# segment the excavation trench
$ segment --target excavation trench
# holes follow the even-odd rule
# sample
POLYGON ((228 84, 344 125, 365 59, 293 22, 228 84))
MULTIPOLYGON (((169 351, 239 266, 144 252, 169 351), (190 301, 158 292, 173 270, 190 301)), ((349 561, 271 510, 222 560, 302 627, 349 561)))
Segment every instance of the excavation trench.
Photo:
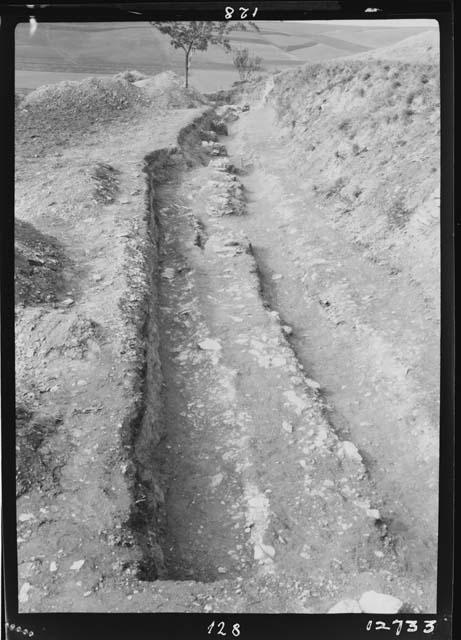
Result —
MULTIPOLYGON (((251 251, 240 238, 223 236, 220 223, 212 223, 209 211, 219 209, 234 213, 239 209, 240 185, 223 159, 223 146, 213 141, 215 127, 222 132, 223 125, 216 125, 208 114, 178 136, 178 148, 157 152, 146 158, 146 171, 148 179, 148 209, 155 260, 149 267, 152 273, 150 311, 145 330, 148 345, 144 395, 144 414, 135 444, 138 472, 132 521, 143 556, 138 573, 140 580, 166 579, 211 582, 224 578, 241 577, 253 571, 255 557, 265 564, 264 543, 268 521, 267 498, 259 489, 252 459, 247 450, 248 441, 255 438, 252 417, 246 414, 244 402, 236 402, 238 370, 230 366, 233 358, 229 329, 223 326, 237 300, 227 298, 251 272, 253 265, 251 251), (203 187, 210 184, 218 185, 210 191, 203 187), (152 434, 152 425, 158 425, 157 432, 152 434)), ((255 281, 251 281, 252 302, 262 311, 255 281)), ((238 325, 231 329, 235 340, 240 334, 238 325)), ((243 309, 246 305, 243 299, 236 307, 243 309)))
MULTIPOLYGON (((295 590, 299 584, 321 602, 368 587, 382 590, 390 574, 394 576, 395 588, 415 603, 422 595, 418 582, 406 577, 379 511, 382 502, 356 446, 349 441, 347 429, 331 429, 329 408, 305 358, 299 340, 299 328, 280 296, 279 277, 256 232, 267 225, 268 234, 277 226, 272 219, 263 220, 252 204, 254 183, 238 176, 216 131, 223 131, 209 111, 180 133, 177 147, 146 156, 147 208, 151 241, 149 260, 149 309, 143 331, 147 344, 143 400, 132 422, 132 445, 134 468, 133 507, 130 525, 143 558, 138 564, 138 580, 183 580, 210 583, 224 579, 251 579, 281 571, 295 590), (290 319, 294 336, 282 325, 290 319)), ((282 271, 286 250, 274 254, 282 271)), ((287 286, 286 294, 300 298, 296 287, 287 286)))
MULTIPOLYGON (((148 311, 143 330, 146 346, 143 398, 131 422, 132 447, 135 470, 132 514, 129 524, 142 555, 137 574, 139 580, 169 579, 208 582, 244 575, 252 568, 255 542, 263 537, 265 521, 264 498, 257 488, 245 448, 247 438, 244 413, 236 414, 234 404, 234 372, 222 363, 211 333, 220 329, 212 326, 218 313, 226 307, 226 290, 222 287, 230 282, 219 249, 208 251, 208 228, 203 211, 213 202, 227 211, 238 205, 239 185, 228 171, 220 171, 224 150, 215 133, 225 131, 225 126, 209 110, 179 133, 177 147, 153 152, 144 160, 147 179, 147 212, 151 245, 147 263, 148 279, 148 311), (225 180, 215 194, 201 193, 214 172, 225 180), (219 293, 222 299, 215 309, 206 308, 211 293, 219 293), (206 281, 210 272, 216 275, 217 281, 206 281), (248 471, 237 469, 242 462, 248 471), (214 271, 212 261, 219 263, 214 271)), ((234 241, 224 250, 233 254, 239 242, 234 241)), ((245 261, 239 269, 244 273, 249 269, 245 261)), ((211 244, 218 239, 215 232, 211 244)))
MULTIPOLYGON (((162 214, 186 172, 209 161, 211 151, 201 142, 215 137, 214 128, 218 122, 211 111, 206 111, 179 132, 177 146, 158 150, 146 156, 144 170, 146 177, 146 213, 149 242, 145 258, 147 286, 140 331, 146 346, 143 369, 140 373, 142 390, 127 420, 125 442, 132 455, 128 473, 131 478, 132 508, 126 530, 127 546, 133 536, 142 557, 137 564, 137 578, 144 581, 151 581, 160 578, 190 579, 192 574, 198 579, 209 581, 220 575, 210 569, 205 558, 188 563, 182 556, 174 561, 175 553, 169 546, 171 522, 167 505, 173 501, 169 496, 170 479, 176 462, 171 465, 170 442, 174 436, 174 426, 181 425, 180 408, 184 408, 182 395, 186 390, 177 386, 171 366, 172 356, 179 343, 169 340, 170 328, 175 326, 175 318, 163 318, 161 311, 166 305, 166 298, 175 293, 163 288, 159 270, 164 268, 167 261, 177 264, 182 260, 175 245, 170 247, 165 240, 167 234, 164 227, 170 223, 162 214), (171 405, 175 406, 177 411, 172 412, 171 405)), ((175 496, 179 510, 184 514, 194 502, 195 487, 185 502, 181 496, 175 496)), ((175 308, 173 314, 181 318, 179 309, 175 308)))
MULTIPOLYGON (((275 540, 287 545, 287 531, 307 526, 290 518, 288 505, 296 508, 305 497, 304 474, 298 472, 296 441, 302 443, 306 424, 299 425, 299 434, 290 436, 301 414, 298 405, 309 406, 315 428, 308 431, 311 437, 318 429, 319 410, 313 393, 301 388, 303 381, 297 362, 282 333, 278 319, 261 300, 260 280, 253 252, 245 236, 231 228, 230 219, 242 216, 243 192, 233 166, 229 164, 220 144, 207 145, 213 123, 208 114, 180 133, 177 148, 158 151, 145 158, 148 184, 147 204, 152 244, 149 262, 149 310, 144 329, 147 347, 143 403, 133 424, 136 477, 131 525, 143 556, 137 575, 140 580, 170 579, 209 582, 267 571, 273 564, 275 540)), ((337 474, 336 462, 327 461, 319 473, 324 478, 337 474)), ((321 418, 319 441, 328 437, 321 418)), ((295 536, 298 546, 304 537, 298 532, 295 536)))

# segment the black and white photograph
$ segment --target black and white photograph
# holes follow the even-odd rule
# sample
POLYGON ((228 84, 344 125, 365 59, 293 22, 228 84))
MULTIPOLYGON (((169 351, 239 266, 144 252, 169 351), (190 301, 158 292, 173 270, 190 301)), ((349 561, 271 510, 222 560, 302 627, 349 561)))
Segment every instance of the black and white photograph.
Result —
MULTIPOLYGON (((173 613, 419 614, 437 611, 441 341, 441 227, 440 32, 435 19, 295 20, 264 20, 253 7, 243 19, 188 21, 24 22, 15 29, 15 164, 14 253, 17 560, 19 613, 173 613)), ((237 620, 227 636, 240 636, 237 620)))

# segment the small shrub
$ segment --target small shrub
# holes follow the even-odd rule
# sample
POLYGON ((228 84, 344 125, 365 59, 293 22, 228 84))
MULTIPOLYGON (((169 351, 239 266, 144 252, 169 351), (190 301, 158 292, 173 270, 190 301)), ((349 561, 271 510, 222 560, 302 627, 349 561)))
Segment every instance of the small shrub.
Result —
POLYGON ((397 196, 394 200, 390 208, 388 209, 387 214, 388 223, 391 228, 396 228, 400 229, 404 228, 407 223, 409 219, 411 214, 410 210, 406 207, 405 202, 403 196, 397 196))
POLYGON ((345 186, 345 182, 344 178, 340 177, 327 189, 325 195, 328 199, 329 198, 335 195, 340 192, 343 187, 345 186))
POLYGON ((258 56, 251 56, 249 50, 246 48, 243 48, 234 50, 233 61, 234 65, 237 70, 242 81, 248 80, 262 69, 262 58, 258 56))
POLYGON ((345 119, 340 123, 338 128, 342 131, 346 131, 350 128, 351 124, 350 120, 349 119, 345 119))
POLYGON ((392 83, 392 87, 395 89, 400 87, 401 85, 401 83, 397 80, 392 83))
POLYGON ((93 194, 96 200, 106 204, 110 204, 114 202, 119 190, 119 186, 118 177, 120 172, 112 166, 106 163, 98 162, 94 168, 92 173, 92 177, 95 183, 95 188, 93 194))
POLYGON ((372 75, 368 72, 366 72, 362 77, 363 80, 366 80, 370 78, 371 76, 372 75))

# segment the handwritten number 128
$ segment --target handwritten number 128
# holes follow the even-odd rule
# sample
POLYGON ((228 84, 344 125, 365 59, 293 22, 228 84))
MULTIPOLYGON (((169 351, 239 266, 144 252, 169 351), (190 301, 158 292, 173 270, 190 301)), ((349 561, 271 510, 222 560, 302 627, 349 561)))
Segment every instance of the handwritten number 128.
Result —
MULTIPOLYGON (((225 9, 225 18, 226 20, 230 20, 233 16, 236 10, 232 7, 228 6, 225 9)), ((241 7, 237 10, 240 12, 240 19, 246 19, 248 16, 248 12, 251 10, 248 8, 241 7)), ((258 12, 258 8, 256 8, 251 12, 251 17, 254 18, 258 12)))
MULTIPOLYGON (((216 635, 225 636, 228 634, 224 630, 225 626, 225 622, 222 621, 217 624, 215 629, 215 621, 213 621, 208 627, 208 634, 212 634, 213 630, 215 630, 216 635)), ((233 624, 231 632, 234 637, 240 636, 240 625, 237 623, 233 624)))

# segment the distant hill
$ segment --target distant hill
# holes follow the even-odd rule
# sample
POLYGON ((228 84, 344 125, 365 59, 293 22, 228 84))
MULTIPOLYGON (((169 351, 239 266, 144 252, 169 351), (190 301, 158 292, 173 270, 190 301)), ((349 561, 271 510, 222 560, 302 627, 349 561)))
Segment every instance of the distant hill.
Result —
MULTIPOLYGON (((42 84, 55 82, 65 79, 76 79, 90 75, 111 75, 127 69, 134 69, 152 75, 168 70, 183 74, 183 53, 170 46, 168 38, 145 23, 57 23, 53 24, 40 24, 35 34, 30 37, 28 25, 18 25, 16 32, 16 80, 18 89, 32 89, 42 84)), ((390 27, 341 25, 325 23, 258 21, 260 31, 236 32, 231 39, 233 47, 246 47, 263 59, 265 67, 269 70, 289 68, 308 62, 370 52, 377 47, 392 45, 406 38, 421 35, 422 27, 390 27)), ((212 47, 206 52, 196 53, 193 58, 191 80, 202 92, 227 87, 238 78, 231 57, 218 47, 212 47)))
POLYGON ((377 58, 391 60, 397 60, 405 62, 421 62, 421 60, 433 63, 437 62, 439 58, 439 34, 434 30, 430 30, 419 34, 411 36, 394 44, 371 51, 369 51, 365 54, 354 56, 354 58, 377 58))

